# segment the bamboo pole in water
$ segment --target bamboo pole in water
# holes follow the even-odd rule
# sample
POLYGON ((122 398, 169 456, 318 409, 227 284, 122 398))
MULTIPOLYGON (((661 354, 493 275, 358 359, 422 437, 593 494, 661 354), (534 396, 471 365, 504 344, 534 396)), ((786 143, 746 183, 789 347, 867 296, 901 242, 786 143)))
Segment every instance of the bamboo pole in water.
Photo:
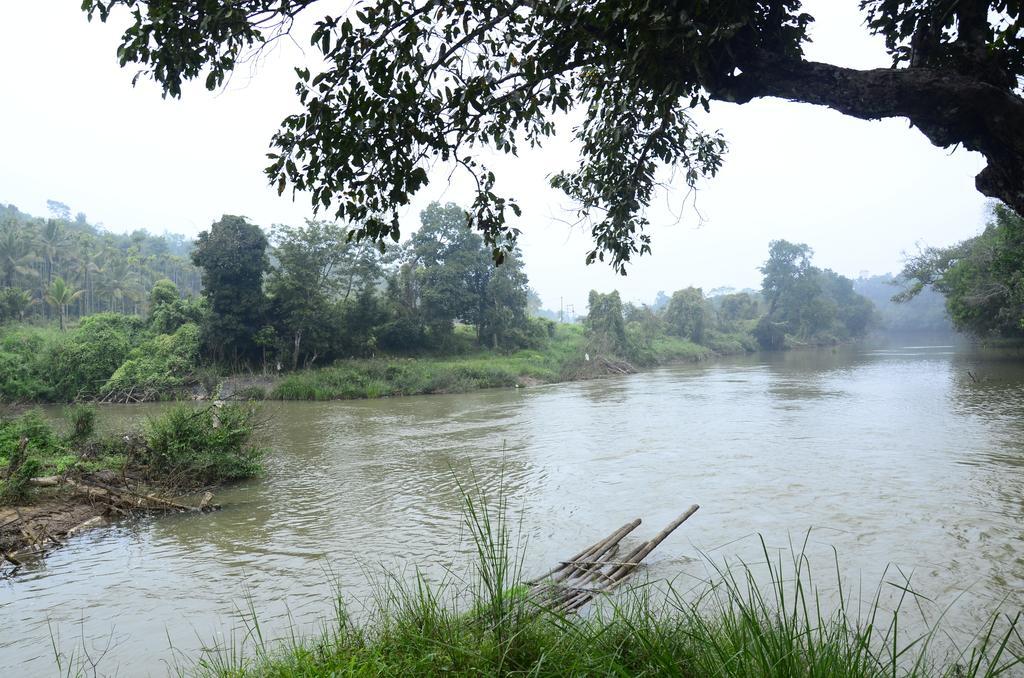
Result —
POLYGON ((544 574, 528 582, 529 586, 551 578, 558 573, 574 565, 579 561, 589 557, 595 551, 599 549, 608 542, 613 540, 617 541, 640 525, 642 521, 638 518, 624 525, 610 535, 589 546, 567 560, 560 562, 556 567, 544 574))
POLYGON ((576 611, 600 593, 611 591, 631 575, 645 558, 700 508, 693 504, 689 509, 670 523, 651 539, 638 545, 623 558, 616 558, 622 539, 640 525, 640 519, 631 521, 608 536, 585 549, 572 558, 561 563, 543 576, 528 582, 534 600, 552 610, 566 613, 576 611))

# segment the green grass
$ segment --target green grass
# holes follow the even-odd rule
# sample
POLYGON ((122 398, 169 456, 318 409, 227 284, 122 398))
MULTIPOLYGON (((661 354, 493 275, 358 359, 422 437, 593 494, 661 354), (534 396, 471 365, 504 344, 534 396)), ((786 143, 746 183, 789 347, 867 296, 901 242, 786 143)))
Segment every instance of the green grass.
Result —
POLYGON ((686 361, 695 362, 706 360, 715 355, 714 351, 707 347, 682 338, 665 335, 657 338, 651 343, 656 363, 661 364, 686 361))
POLYGON ((370 398, 438 393, 464 392, 479 389, 553 382, 567 378, 567 371, 583 358, 585 342, 581 327, 562 324, 544 350, 522 350, 509 354, 481 351, 453 357, 387 358, 339 361, 330 366, 292 373, 282 378, 270 393, 269 398, 287 400, 324 400, 370 398))
POLYGON ((987 677, 1018 675, 1023 666, 1020 614, 1010 617, 997 614, 960 648, 937 622, 916 633, 905 631, 908 617, 925 617, 926 600, 911 592, 909 582, 881 584, 867 601, 839 584, 839 602, 827 608, 802 549, 792 549, 789 557, 775 556, 763 545, 764 562, 728 567, 706 559, 712 576, 704 588, 683 592, 668 585, 665 597, 652 595, 651 584, 640 585, 580 616, 555 614, 530 602, 521 592, 521 552, 514 548, 503 502, 492 509, 480 495, 466 498, 466 523, 477 547, 477 561, 467 589, 449 581, 435 586, 418 576, 411 584, 390 576, 377 588, 371 619, 355 624, 338 596, 334 623, 321 636, 276 642, 266 640, 250 599, 244 640, 208 648, 178 673, 219 678, 345 676, 630 676, 826 677, 889 678, 900 676, 987 677), (895 607, 887 612, 886 592, 896 591, 895 607))
MULTIPOLYGON (((328 366, 287 374, 275 386, 267 397, 280 400, 318 400, 357 399, 442 393, 466 392, 486 388, 511 387, 587 378, 604 374, 595 362, 587 363, 588 342, 580 325, 560 324, 546 346, 539 350, 521 350, 509 354, 479 350, 452 357, 391 358, 385 357, 362 360, 342 360, 328 366)), ((650 359, 644 365, 661 365, 676 362, 696 362, 706 360, 717 354, 710 348, 676 337, 661 336, 652 343, 650 359)), ((737 353, 746 350, 738 341, 724 342, 720 353, 737 353)))

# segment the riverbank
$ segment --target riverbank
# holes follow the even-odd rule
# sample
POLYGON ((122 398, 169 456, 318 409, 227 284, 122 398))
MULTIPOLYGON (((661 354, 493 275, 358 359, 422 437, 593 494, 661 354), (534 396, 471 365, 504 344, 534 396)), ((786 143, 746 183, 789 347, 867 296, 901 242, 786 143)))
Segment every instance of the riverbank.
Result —
POLYGON ((722 343, 718 350, 674 337, 662 336, 653 342, 640 361, 632 361, 615 356, 591 354, 582 326, 560 325, 543 349, 506 353, 479 350, 457 355, 432 357, 382 357, 371 359, 340 360, 328 366, 288 373, 278 377, 231 375, 220 381, 217 397, 232 399, 315 400, 369 399, 383 397, 470 392, 478 389, 524 387, 631 373, 644 369, 676 363, 705 361, 718 356, 747 352, 746 348, 738 341, 722 343))
POLYGON ((780 589, 752 587, 740 573, 728 573, 725 580, 690 598, 672 592, 667 603, 655 605, 641 593, 630 594, 590 616, 561 616, 508 601, 496 610, 493 601, 476 601, 483 613, 475 618, 439 601, 438 591, 404 592, 368 626, 354 625, 342 609, 332 629, 319 638, 276 645, 259 641, 251 656, 234 648, 208 652, 179 674, 216 678, 327 676, 579 676, 726 676, 742 678, 825 676, 832 678, 968 678, 1010 675, 1022 665, 1022 654, 1011 644, 1021 620, 994 618, 991 626, 979 629, 975 643, 964 649, 947 646, 938 627, 923 635, 900 639, 899 617, 905 610, 889 613, 868 603, 861 617, 847 609, 829 617, 816 607, 817 595, 801 589, 791 601, 789 585, 778 582, 780 589))
POLYGON ((202 511, 213 509, 211 489, 258 474, 263 450, 250 441, 256 427, 255 411, 247 406, 233 404, 203 408, 179 407, 148 421, 143 430, 103 436, 95 436, 95 409, 81 406, 68 410, 66 430, 59 431, 34 410, 15 418, 0 419, 0 563, 18 568, 29 559, 59 545, 72 534, 103 524, 106 520, 143 512, 202 511))
POLYGON ((947 678, 1007 675, 1024 665, 1020 614, 1001 615, 998 609, 963 647, 943 628, 943 616, 932 623, 908 578, 890 608, 883 580, 873 592, 847 590, 839 583, 838 605, 825 598, 805 552, 792 546, 789 554, 773 553, 762 540, 762 562, 729 566, 707 559, 709 580, 684 592, 667 582, 647 582, 593 604, 588 614, 558 612, 526 595, 521 568, 523 556, 515 547, 502 500, 489 512, 482 500, 466 500, 466 525, 478 558, 469 576, 432 583, 420 574, 411 583, 392 573, 375 593, 369 618, 356 623, 337 594, 334 621, 318 636, 303 639, 292 631, 289 640, 278 644, 263 637, 255 611, 245 620, 246 632, 240 644, 212 644, 189 664, 176 666, 178 674, 219 678, 323 676, 645 676, 715 676, 788 678, 793 676, 947 678), (906 621, 920 615, 924 630, 907 632, 906 621))
POLYGON ((48 327, 13 325, 0 328, 0 402, 15 404, 84 402, 141 402, 162 400, 223 399, 250 400, 326 400, 462 392, 485 388, 522 386, 592 378, 677 362, 698 362, 715 356, 746 352, 755 348, 749 336, 710 334, 704 345, 662 333, 645 339, 627 357, 601 354, 579 324, 552 324, 550 333, 536 348, 507 352, 479 348, 469 327, 457 327, 450 346, 443 352, 408 356, 383 355, 362 359, 343 359, 327 365, 286 373, 262 371, 232 372, 216 365, 202 366, 197 359, 198 338, 185 330, 152 345, 142 341, 137 319, 110 314, 88 317, 65 334, 48 327))

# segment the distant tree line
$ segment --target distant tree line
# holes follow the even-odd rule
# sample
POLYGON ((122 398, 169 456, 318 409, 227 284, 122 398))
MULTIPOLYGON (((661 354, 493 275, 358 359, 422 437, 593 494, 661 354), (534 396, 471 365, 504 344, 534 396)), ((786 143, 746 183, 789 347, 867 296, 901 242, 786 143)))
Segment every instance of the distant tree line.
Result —
POLYGON ((668 295, 661 291, 652 305, 623 304, 617 291, 605 294, 592 290, 589 299, 589 311, 584 322, 593 349, 645 364, 655 362, 655 356, 665 353, 664 341, 686 341, 724 354, 759 349, 776 350, 799 344, 830 344, 863 337, 877 324, 879 318, 872 302, 855 291, 853 281, 830 270, 811 266, 812 250, 807 245, 778 240, 770 243, 769 257, 761 269, 763 280, 760 292, 738 292, 707 297, 701 288, 687 287, 668 295))
POLYGON ((12 205, 0 205, 0 321, 42 318, 61 322, 107 311, 138 315, 146 313, 146 299, 154 283, 161 279, 169 279, 186 295, 197 295, 200 290, 200 272, 190 261, 190 243, 179 235, 153 235, 142 229, 126 234, 110 233, 89 222, 82 212, 73 217, 65 204, 50 200, 51 218, 40 218, 25 214, 12 205))
MULTIPOLYGON (((37 284, 37 288, 4 287, 0 300, 41 293, 53 310, 49 324, 9 322, 0 334, 0 400, 150 399, 176 393, 200 376, 205 366, 289 370, 330 363, 335 359, 390 354, 458 353, 480 347, 500 351, 539 346, 552 335, 555 323, 528 315, 528 301, 532 295, 519 251, 511 252, 497 268, 483 238, 466 227, 467 215, 459 206, 432 204, 421 213, 422 228, 409 240, 384 252, 378 246, 352 238, 346 226, 310 220, 301 226, 276 226, 267 233, 241 216, 224 216, 196 238, 176 276, 184 289, 170 277, 158 277, 143 296, 140 284, 162 272, 163 257, 157 256, 141 267, 158 238, 125 236, 126 248, 109 247, 106 256, 112 267, 123 261, 135 266, 130 297, 107 296, 108 281, 94 270, 95 305, 83 307, 85 292, 74 275, 60 276, 78 261, 71 244, 120 243, 117 238, 80 223, 22 218, 9 231, 18 243, 32 243, 36 231, 56 222, 69 244, 41 267, 31 250, 12 269, 12 282, 37 284), (37 283, 49 270, 52 259, 54 276, 44 288, 37 283), (86 307, 101 311, 82 316, 86 307)), ((39 317, 42 308, 33 295, 25 311, 7 316, 8 322, 39 317)))
POLYGON ((931 288, 926 288, 913 298, 903 302, 894 301, 893 297, 907 284, 899 275, 885 275, 861 276, 853 282, 855 291, 873 302, 877 310, 878 330, 898 334, 909 333, 950 334, 955 331, 946 310, 945 299, 941 293, 931 288))
POLYGON ((268 235, 242 217, 225 216, 197 238, 191 259, 202 270, 202 294, 210 311, 201 325, 202 352, 214 362, 271 364, 288 370, 327 362, 339 358, 372 356, 377 353, 451 352, 457 349, 456 326, 469 328, 473 344, 498 350, 511 350, 540 343, 551 330, 550 322, 530 318, 527 311, 530 291, 519 250, 506 255, 501 266, 494 266, 492 249, 467 226, 468 214, 458 205, 433 203, 421 213, 421 227, 408 241, 388 249, 354 238, 350 229, 336 223, 308 221, 303 226, 277 226, 268 235))

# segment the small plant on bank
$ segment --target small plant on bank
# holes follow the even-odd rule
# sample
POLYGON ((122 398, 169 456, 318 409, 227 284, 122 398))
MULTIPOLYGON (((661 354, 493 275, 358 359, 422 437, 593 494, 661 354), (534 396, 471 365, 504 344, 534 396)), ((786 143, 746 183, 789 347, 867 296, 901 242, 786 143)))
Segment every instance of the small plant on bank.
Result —
POLYGON ((37 460, 28 457, 28 438, 22 438, 17 446, 9 456, 7 466, 0 476, 0 505, 13 504, 25 500, 30 492, 30 481, 39 471, 40 465, 37 460))
POLYGON ((232 394, 231 399, 239 401, 261 401, 267 399, 267 390, 260 386, 255 385, 251 386, 247 386, 239 389, 232 394))
POLYGON ((138 461, 153 475, 185 485, 210 485, 253 477, 260 472, 264 449, 253 443, 252 438, 258 427, 256 409, 249 404, 230 403, 222 405, 212 405, 199 409, 186 405, 174 406, 162 416, 149 420, 145 432, 146 446, 138 453, 143 456, 138 461))
POLYGON ((85 442, 91 437, 95 430, 97 412, 95 407, 90 405, 75 405, 64 410, 65 419, 70 423, 70 431, 68 435, 69 442, 73 444, 80 444, 85 442))
POLYGON ((49 457, 59 454, 65 450, 60 438, 39 411, 33 410, 18 417, 0 421, 0 464, 5 464, 19 447, 21 439, 25 438, 28 442, 27 449, 30 457, 49 457))

